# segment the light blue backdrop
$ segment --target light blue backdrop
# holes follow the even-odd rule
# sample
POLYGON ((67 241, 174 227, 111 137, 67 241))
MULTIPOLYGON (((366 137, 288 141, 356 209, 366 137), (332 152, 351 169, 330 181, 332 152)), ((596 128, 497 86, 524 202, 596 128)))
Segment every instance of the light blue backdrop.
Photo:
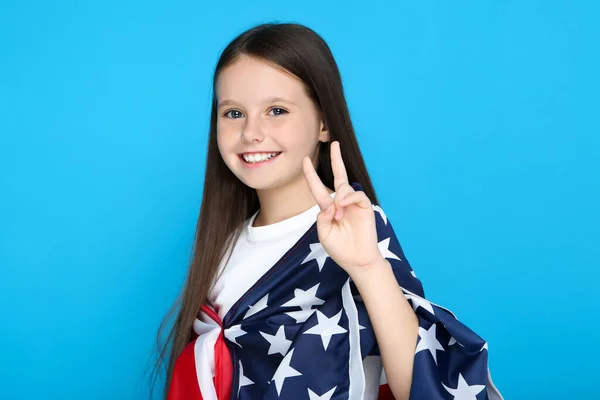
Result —
POLYGON ((392 220, 409 259, 433 301, 446 305, 489 342, 493 379, 507 399, 591 398, 597 391, 599 349, 598 318, 600 163, 598 2, 532 1, 505 1, 340 3, 336 2, 51 1, 3 1, 0 10, 0 395, 4 399, 146 399, 146 371, 158 323, 182 287, 201 195, 209 110, 211 72, 220 50, 238 33, 256 23, 278 20, 306 23, 324 36, 339 61, 359 139, 383 205, 392 220))

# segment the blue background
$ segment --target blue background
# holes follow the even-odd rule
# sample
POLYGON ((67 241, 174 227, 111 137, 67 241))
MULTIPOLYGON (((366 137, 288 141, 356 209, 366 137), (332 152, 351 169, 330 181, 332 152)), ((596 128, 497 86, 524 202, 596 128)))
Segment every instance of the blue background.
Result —
POLYGON ((211 74, 220 50, 239 32, 259 22, 292 21, 310 25, 328 41, 339 63, 360 142, 381 201, 430 299, 449 308, 490 343, 492 378, 507 399, 589 398, 597 392, 599 348, 598 319, 600 164, 598 1, 510 1, 416 2, 263 2, 121 1, 87 2, 2 1, 0 16, 0 397, 8 399, 147 399, 147 374, 157 326, 182 287, 202 192, 209 111, 211 74))

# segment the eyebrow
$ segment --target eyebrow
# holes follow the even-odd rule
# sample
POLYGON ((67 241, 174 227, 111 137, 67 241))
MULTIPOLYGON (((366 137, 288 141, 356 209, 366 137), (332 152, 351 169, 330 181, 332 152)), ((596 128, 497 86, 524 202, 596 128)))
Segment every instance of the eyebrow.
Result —
POLYGON ((286 103, 294 105, 296 105, 295 103, 290 100, 280 97, 272 97, 268 99, 267 102, 271 104, 271 103, 275 103, 279 102, 286 103))
MULTIPOLYGON (((293 105, 297 105, 295 103, 291 101, 281 97, 270 97, 263 101, 263 103, 267 103, 269 104, 281 102, 279 103, 285 103, 293 105)), ((237 104, 238 103, 233 100, 229 99, 227 99, 218 103, 219 108, 224 106, 237 104)))

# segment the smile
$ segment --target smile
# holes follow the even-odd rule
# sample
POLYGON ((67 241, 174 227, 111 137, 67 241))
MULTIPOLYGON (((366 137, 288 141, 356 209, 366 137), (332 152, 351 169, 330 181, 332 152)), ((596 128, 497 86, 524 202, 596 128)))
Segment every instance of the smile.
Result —
POLYGON ((267 152, 263 153, 244 153, 239 156, 245 163, 250 164, 261 164, 271 160, 277 157, 282 152, 267 152))

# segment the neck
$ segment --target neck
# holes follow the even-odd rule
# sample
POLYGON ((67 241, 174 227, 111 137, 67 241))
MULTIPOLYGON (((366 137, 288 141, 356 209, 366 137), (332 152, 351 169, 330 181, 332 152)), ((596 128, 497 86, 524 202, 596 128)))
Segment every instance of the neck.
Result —
MULTIPOLYGON (((260 210, 254 222, 254 226, 257 227, 274 224, 297 215, 309 209, 317 204, 304 177, 302 175, 300 178, 284 186, 271 189, 257 190, 257 193, 260 205, 260 210)), ((334 192, 328 188, 329 194, 334 192)))

